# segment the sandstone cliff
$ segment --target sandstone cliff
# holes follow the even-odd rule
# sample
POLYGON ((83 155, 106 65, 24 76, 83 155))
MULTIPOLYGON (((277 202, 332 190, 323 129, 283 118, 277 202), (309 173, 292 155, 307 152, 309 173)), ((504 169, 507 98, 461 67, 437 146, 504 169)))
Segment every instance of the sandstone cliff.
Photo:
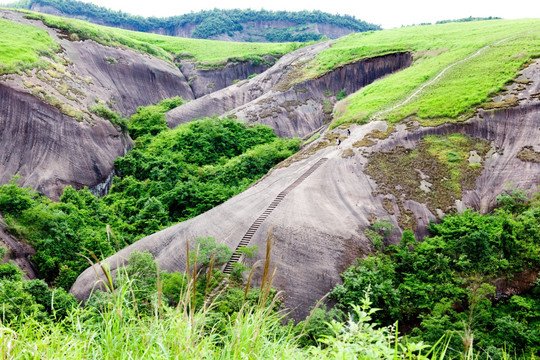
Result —
POLYGON ((297 69, 315 57, 318 53, 332 44, 328 41, 300 49, 284 56, 271 68, 252 79, 209 94, 167 113, 168 125, 173 127, 199 117, 217 115, 233 115, 245 122, 253 122, 265 124, 275 129, 276 134, 283 137, 306 136, 327 123, 338 93, 350 94, 381 77, 409 66, 413 56, 409 53, 398 53, 362 60, 333 70, 317 78, 307 80, 291 85, 297 73, 297 69))

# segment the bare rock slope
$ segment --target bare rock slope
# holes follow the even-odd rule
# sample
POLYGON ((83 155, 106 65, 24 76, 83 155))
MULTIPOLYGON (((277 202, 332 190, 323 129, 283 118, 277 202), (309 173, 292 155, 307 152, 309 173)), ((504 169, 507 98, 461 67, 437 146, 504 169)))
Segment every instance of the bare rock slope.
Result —
MULTIPOLYGON (((313 304, 340 281, 339 274, 360 257, 372 250, 370 242, 364 234, 364 229, 377 220, 388 219, 397 229, 389 241, 397 241, 403 228, 411 228, 421 235, 429 221, 450 210, 471 207, 485 211, 494 205, 496 195, 505 189, 507 181, 525 189, 535 187, 540 181, 540 128, 538 122, 540 111, 540 63, 536 62, 523 72, 523 78, 530 80, 526 86, 510 87, 504 96, 516 96, 521 100, 514 106, 484 110, 480 109, 475 117, 463 123, 423 128, 414 123, 399 125, 389 131, 385 122, 372 122, 364 126, 352 125, 348 137, 346 129, 338 129, 326 134, 303 151, 274 169, 264 178, 244 192, 206 213, 147 237, 139 241, 106 260, 114 271, 135 250, 152 252, 164 270, 186 270, 186 239, 192 240, 199 236, 211 236, 234 250, 247 237, 249 245, 257 245, 264 250, 268 232, 275 240, 271 260, 279 265, 274 285, 285 292, 284 305, 295 311, 291 314, 298 319, 305 316, 313 304), (420 162, 389 172, 386 178, 375 181, 368 170, 389 156, 396 158, 414 148, 421 150, 424 135, 446 136, 455 133, 466 134, 474 144, 483 143, 485 151, 470 150, 469 162, 480 164, 472 180, 462 187, 461 197, 448 195, 445 202, 435 202, 432 192, 445 175, 423 169, 420 162), (406 178, 410 183, 395 187, 393 182, 406 178), (337 138, 344 140, 338 148, 337 138)), ((97 269, 90 268, 81 274, 70 291, 81 299, 87 298, 96 281, 97 269)), ((248 265, 265 256, 262 250, 248 265)), ((250 93, 243 92, 238 100, 250 93)))
POLYGON ((194 97, 186 79, 176 66, 145 54, 122 48, 105 47, 92 41, 70 41, 62 34, 38 21, 25 19, 21 13, 0 9, 0 16, 12 21, 45 29, 61 45, 62 50, 48 69, 36 69, 22 73, 2 76, 0 84, 0 146, 3 150, 0 154, 0 184, 7 183, 14 174, 22 175, 21 185, 32 186, 49 197, 57 200, 66 184, 80 189, 84 186, 93 187, 105 181, 113 169, 114 158, 124 155, 131 145, 131 140, 109 122, 93 114, 89 108, 99 103, 125 115, 134 113, 137 107, 155 103, 165 98, 180 96, 188 100, 194 97))

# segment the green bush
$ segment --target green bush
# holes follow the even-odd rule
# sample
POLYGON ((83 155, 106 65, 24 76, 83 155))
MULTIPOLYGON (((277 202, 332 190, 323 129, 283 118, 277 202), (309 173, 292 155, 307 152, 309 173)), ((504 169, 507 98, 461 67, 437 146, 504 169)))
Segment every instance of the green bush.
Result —
POLYGON ((159 133, 167 129, 167 124, 164 113, 183 104, 184 100, 179 97, 177 97, 160 101, 158 104, 144 107, 139 107, 136 113, 130 117, 128 126, 130 135, 133 139, 146 135, 155 136, 159 133))
MULTIPOLYGON (((479 347, 492 349, 492 353, 502 357, 501 349, 505 346, 514 353, 529 353, 540 347, 540 313, 534 309, 538 306, 537 295, 540 289, 536 283, 532 290, 522 295, 512 297, 507 301, 492 302, 495 278, 511 279, 525 271, 536 271, 540 262, 540 208, 536 197, 529 201, 520 191, 515 196, 502 195, 503 208, 485 216, 467 209, 462 214, 448 215, 438 223, 432 223, 429 228, 431 237, 417 243, 412 232, 406 230, 399 245, 385 247, 385 252, 370 255, 342 273, 343 284, 337 285, 331 293, 340 308, 348 310, 368 293, 375 307, 384 310, 373 316, 384 324, 389 325, 398 319, 401 329, 413 329, 409 335, 414 339, 434 343, 448 332, 456 332, 467 338, 468 331, 474 335, 475 342, 479 347)), ((454 336, 449 344, 457 350, 463 346, 459 336, 454 336)))
POLYGON ((37 195, 37 193, 30 188, 21 188, 16 184, 20 176, 16 175, 8 182, 10 183, 0 186, 0 212, 4 214, 20 215, 22 212, 28 209, 32 206, 37 195))
POLYGON ((337 93, 336 96, 336 100, 339 101, 340 101, 346 98, 347 96, 346 89, 343 89, 343 90, 337 93))
POLYGON ((122 131, 126 132, 127 128, 126 120, 118 113, 101 104, 94 104, 96 105, 88 106, 88 110, 98 116, 108 120, 114 125, 119 127, 122 131))

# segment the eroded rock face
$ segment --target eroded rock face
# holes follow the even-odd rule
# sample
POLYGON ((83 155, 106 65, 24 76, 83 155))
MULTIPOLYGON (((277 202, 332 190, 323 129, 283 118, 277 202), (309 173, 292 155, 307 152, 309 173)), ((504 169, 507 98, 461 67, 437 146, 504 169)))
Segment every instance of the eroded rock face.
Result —
POLYGON ((169 111, 166 115, 169 127, 172 128, 180 124, 185 123, 204 116, 220 115, 244 105, 258 98, 271 90, 287 73, 295 68, 295 64, 301 61, 307 62, 312 59, 319 52, 327 48, 331 42, 323 42, 297 50, 284 56, 273 66, 263 73, 248 81, 242 81, 236 84, 204 96, 173 110, 169 111))
MULTIPOLYGON (((264 249, 269 231, 275 240, 272 250, 272 262, 278 264, 274 285, 285 292, 284 306, 293 310, 292 316, 300 320, 307 315, 310 307, 340 281, 339 273, 354 263, 355 259, 371 251, 371 244, 364 234, 364 229, 377 220, 387 219, 397 228, 386 242, 397 242, 405 226, 416 229, 417 236, 421 238, 429 221, 445 214, 441 210, 433 212, 427 204, 409 197, 404 193, 386 194, 376 193, 380 187, 365 171, 371 154, 394 151, 398 147, 409 149, 417 147, 425 135, 446 135, 458 132, 490 143, 493 149, 482 155, 482 168, 471 189, 463 192, 461 199, 456 199, 455 208, 472 207, 486 212, 494 205, 498 194, 505 189, 507 181, 522 189, 534 189, 540 181, 540 163, 521 160, 517 155, 524 147, 540 152, 540 127, 538 123, 540 114, 540 63, 536 62, 522 73, 531 83, 521 90, 509 89, 510 93, 519 91, 520 102, 514 107, 479 111, 478 115, 466 122, 430 128, 401 124, 392 132, 386 132, 387 124, 379 121, 360 126, 352 124, 349 136, 346 129, 338 129, 323 136, 309 147, 274 169, 264 178, 247 190, 215 208, 197 217, 142 239, 106 260, 114 271, 135 250, 151 252, 159 262, 161 268, 169 271, 186 270, 186 239, 194 240, 198 236, 211 236, 234 250, 248 230, 284 189, 294 183, 320 159, 327 158, 325 162, 287 194, 262 223, 253 236, 249 244, 264 249), (339 147, 335 144, 338 137, 343 141, 339 147), (404 217, 412 221, 403 221, 404 217)), ((96 270, 90 268, 81 274, 70 291, 81 300, 87 297, 96 281, 96 270)), ((410 186, 419 187, 434 182, 429 173, 423 173, 416 183, 400 184, 397 190, 410 186)), ((245 263, 249 266, 265 256, 264 250, 245 263)), ((504 289, 515 285, 502 284, 500 294, 506 293, 504 289)), ((401 173, 388 175, 399 178, 401 173)), ((402 171, 416 171, 413 167, 402 171)), ((260 271, 255 275, 260 279, 260 271)))
POLYGON ((304 137, 328 123, 331 118, 331 113, 336 100, 336 95, 340 93, 344 96, 355 92, 379 78, 407 67, 412 63, 412 55, 408 53, 395 53, 387 55, 364 60, 338 68, 316 79, 308 80, 290 87, 280 81, 269 91, 255 100, 233 110, 225 115, 233 115, 244 121, 260 123, 272 127, 277 135, 283 137, 304 137))
POLYGON ((59 60, 46 69, 35 69, 26 73, 1 76, 0 83, 0 184, 7 183, 15 173, 22 176, 21 185, 31 186, 57 201, 65 186, 70 185, 79 188, 86 186, 90 188, 105 182, 112 172, 114 159, 125 154, 131 147, 132 141, 108 121, 101 118, 89 110, 98 103, 126 116, 134 113, 138 107, 155 103, 165 98, 180 96, 187 100, 193 99, 193 93, 185 78, 175 65, 132 50, 102 46, 92 41, 71 41, 54 29, 48 28, 40 21, 24 19, 23 14, 11 11, 0 10, 0 15, 8 20, 45 29, 64 49, 57 55, 59 60))
POLYGON ((190 103, 171 111, 167 115, 169 126, 173 127, 199 117, 217 115, 232 115, 245 122, 261 123, 272 127, 277 135, 284 137, 306 136, 322 126, 329 121, 333 106, 339 93, 350 94, 381 77, 409 66, 413 56, 409 53, 396 53, 364 60, 338 68, 318 78, 308 80, 292 85, 295 79, 297 68, 311 60, 321 51, 331 45, 330 41, 301 49, 286 55, 271 68, 251 80, 242 82, 198 99, 190 103))
MULTIPOLYGON (((198 68, 196 63, 187 60, 181 61, 181 71, 188 81, 195 98, 198 98, 230 86, 234 83, 263 72, 270 67, 262 63, 256 65, 249 61, 241 62, 232 62, 228 63, 222 68, 210 69, 198 68)), ((269 63, 274 63, 276 59, 273 57, 267 57, 266 61, 269 63)))
POLYGON ((79 122, 63 114, 57 108, 42 102, 33 96, 24 92, 15 90, 0 83, 0 149, 0 184, 7 183, 15 173, 21 176, 20 186, 32 186, 37 190, 53 199, 58 199, 66 185, 70 185, 79 188, 99 183, 112 172, 114 159, 124 154, 124 148, 129 141, 107 120, 97 120, 92 124, 83 121, 79 122))

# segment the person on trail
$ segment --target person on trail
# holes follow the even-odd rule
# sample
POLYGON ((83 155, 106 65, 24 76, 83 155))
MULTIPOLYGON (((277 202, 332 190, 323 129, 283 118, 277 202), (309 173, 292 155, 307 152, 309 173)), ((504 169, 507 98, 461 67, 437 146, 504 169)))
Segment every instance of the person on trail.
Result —
POLYGON ((339 137, 337 140, 337 146, 339 147, 341 143, 341 139, 339 137))
POLYGON ((347 136, 350 136, 351 132, 350 133, 350 129, 347 129, 347 136))

